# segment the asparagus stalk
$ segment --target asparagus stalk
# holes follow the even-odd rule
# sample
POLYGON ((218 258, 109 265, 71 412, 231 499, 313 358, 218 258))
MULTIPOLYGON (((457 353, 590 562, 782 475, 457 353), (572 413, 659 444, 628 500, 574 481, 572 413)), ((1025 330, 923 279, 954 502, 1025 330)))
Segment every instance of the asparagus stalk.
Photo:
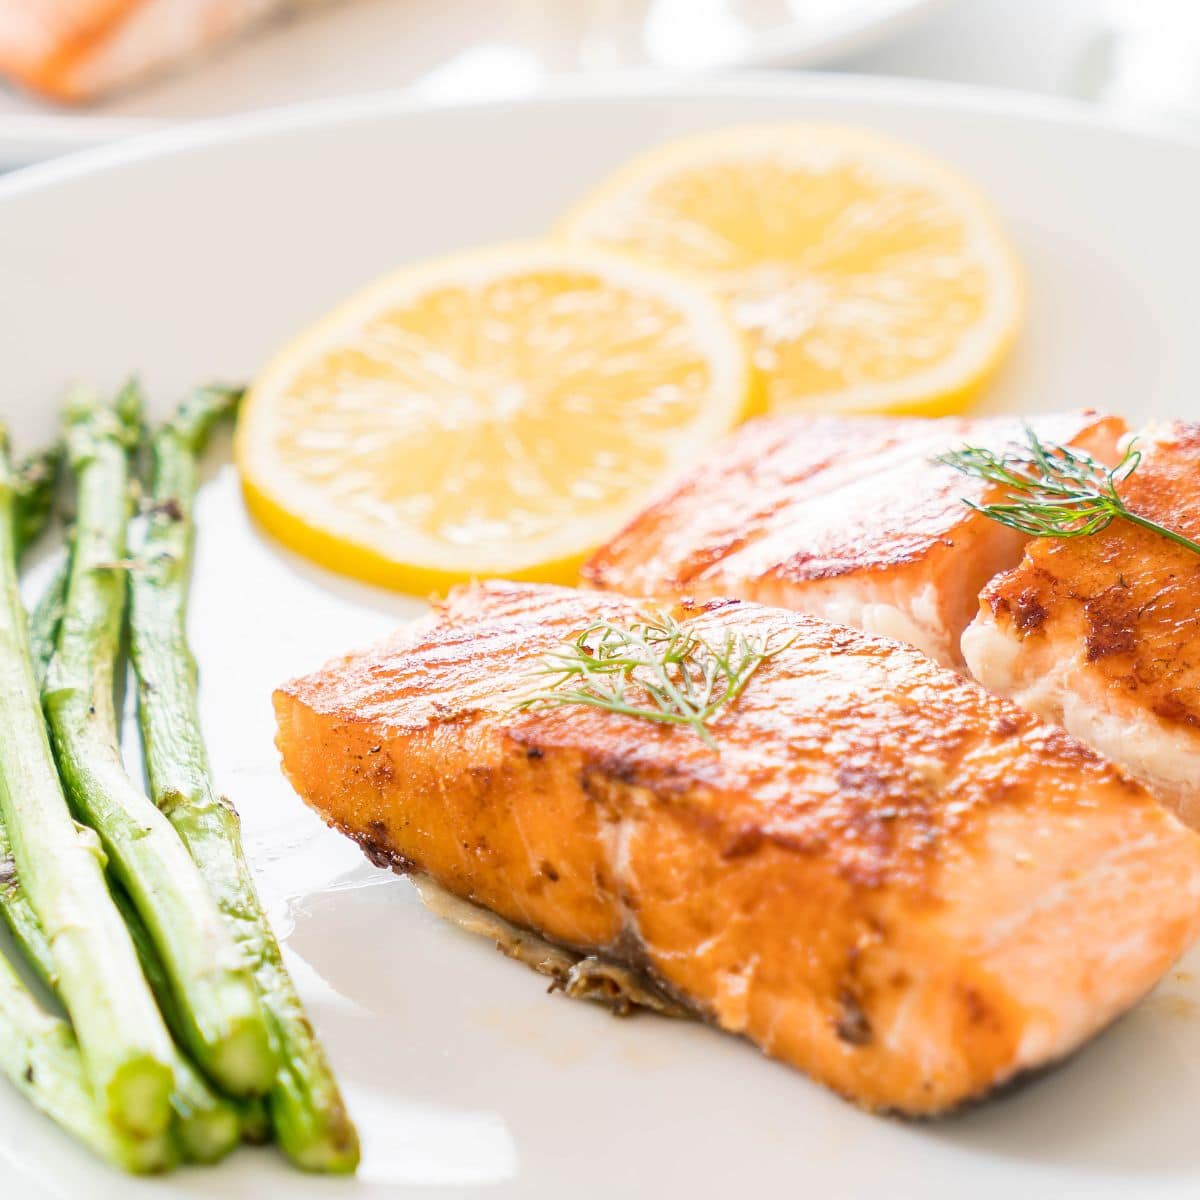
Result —
MULTIPOLYGON (((231 1151, 239 1138, 256 1144, 269 1140, 270 1130, 264 1101, 260 1098, 236 1100, 218 1095, 182 1053, 175 1056, 177 1091, 172 1100, 179 1138, 185 1157, 192 1162, 212 1163, 231 1151)), ((5 876, 2 865, 10 860, 7 838, 0 823, 0 909, 28 959, 49 988, 56 989, 52 956, 44 935, 13 872, 5 876)), ((38 682, 43 682, 54 649, 61 620, 70 564, 66 555, 32 611, 29 622, 29 641, 38 682)), ((172 1019, 175 1007, 166 973, 140 918, 120 888, 113 894, 125 918, 143 968, 168 1025, 177 1036, 180 1025, 172 1019)), ((26 545, 30 544, 41 531, 29 520, 26 527, 26 545)), ((45 520, 50 514, 50 504, 36 506, 45 520)), ((27 480, 32 476, 26 467, 22 476, 27 480)), ((43 462, 49 462, 49 453, 40 456, 43 462)))
MULTIPOLYGON (((218 1095, 183 1054, 176 1052, 173 1064, 177 1087, 172 1099, 177 1136, 185 1159, 195 1163, 214 1163, 229 1154, 242 1138, 243 1115, 236 1102, 218 1095)), ((4 875, 3 866, 9 856, 5 831, 0 823, 0 909, 15 938, 41 980, 52 991, 58 991, 52 952, 14 872, 4 875)), ((170 1028, 176 1030, 174 999, 165 972, 142 921, 118 884, 113 890, 113 898, 128 927, 143 970, 170 1028)), ((53 649, 60 618, 67 574, 65 561, 38 602, 30 621, 30 635, 35 671, 44 676, 53 649)))
POLYGON ((0 823, 0 909, 14 939, 37 976, 52 992, 59 992, 59 981, 50 944, 24 891, 20 885, 12 859, 12 850, 4 827, 0 823))
POLYGON ((28 633, 30 649, 36 678, 40 689, 44 684, 46 673, 53 653, 62 616, 70 565, 69 557, 65 557, 33 609, 28 621, 28 633))
MULTIPOLYGON (((171 1099, 174 1116, 174 1130, 184 1158, 194 1163, 214 1163, 229 1154, 241 1140, 241 1116, 232 1101, 218 1095, 185 1057, 176 1050, 172 1060, 177 1085, 171 1099)), ((8 853, 7 837, 0 826, 0 910, 24 956, 46 987, 57 994, 59 983, 52 950, 14 872, 3 872, 8 853)), ((169 996, 165 977, 147 933, 127 900, 120 892, 114 896, 128 926, 145 975, 161 1005, 169 996)))
POLYGON ((63 453, 61 446, 55 445, 33 456, 24 462, 17 473, 14 512, 17 551, 19 555, 40 536, 51 515, 63 453))
MULTIPOLYGON (((58 981, 50 944, 25 893, 18 880, 6 828, 0 819, 0 909, 17 943, 37 975, 50 990, 57 991, 58 981)), ((29 622, 29 638, 35 675, 43 675, 58 622, 51 593, 58 587, 60 603, 62 587, 57 581, 66 577, 61 569, 29 622), (42 627, 40 648, 35 648, 35 628, 40 620, 42 627)), ((29 479, 24 468, 18 477, 14 503, 15 507, 16 557, 19 566, 21 551, 39 537, 50 514, 50 504, 33 501, 22 514, 22 479, 29 479)))
MULTIPOLYGON (((185 1158, 195 1163, 213 1163, 222 1159, 242 1141, 241 1115, 234 1102, 217 1094, 184 1055, 177 1053, 175 1065, 177 1087, 172 1099, 176 1117, 176 1126, 185 1158)), ((118 884, 113 887, 113 898, 129 929, 145 975, 158 1001, 169 1028, 180 1031, 184 1024, 173 996, 167 974, 146 927, 128 895, 118 884)))
MULTIPOLYGON (((19 884, 6 829, 0 819, 0 909, 15 939, 38 976, 52 990, 57 992, 57 980, 50 944, 24 891, 19 884)), ((61 462, 61 448, 57 445, 27 461, 15 475, 13 497, 14 551, 17 567, 25 550, 40 537, 51 515, 53 495, 61 462)), ((35 675, 41 683, 57 631, 65 582, 65 563, 58 571, 28 622, 30 652, 35 675)))
MULTIPOLYGON (((66 1022, 45 1012, 7 960, 0 955, 0 1068, 37 1108, 102 1157, 127 1170, 141 1172, 163 1171, 174 1163, 174 1149, 169 1138, 136 1139, 113 1127, 93 1098, 76 1037, 66 1022)), ((55 974, 49 943, 15 876, 8 839, 0 821, 0 904, 36 972, 50 985, 55 974)), ((12 509, 15 552, 37 539, 49 516, 58 463, 57 450, 31 461, 16 478, 12 509)))
POLYGON ((0 954, 0 1069, 31 1103, 95 1153, 124 1170, 140 1173, 160 1172, 173 1166, 175 1158, 173 1143, 168 1135, 138 1139, 116 1128, 105 1117, 92 1092, 75 1035, 66 1021, 46 1013, 6 959, 0 954))
MULTIPOLYGON (((175 1163, 175 1147, 167 1134, 148 1139, 133 1138, 109 1123, 92 1095, 78 1043, 68 1023, 45 1012, 6 959, 0 956, 0 1067, 37 1108, 102 1157, 127 1170, 141 1173, 165 1170, 175 1163)), ((7 835, 0 821, 0 906, 29 962, 48 987, 58 987, 50 945, 25 894, 17 882, 7 835)), ((49 517, 59 455, 57 450, 30 461, 18 476, 14 496, 14 533, 17 552, 37 539, 49 517)))
MULTIPOLYGON (((115 670, 124 615, 126 526, 130 510, 128 450, 137 443, 140 421, 140 397, 130 386, 110 405, 87 392, 75 393, 65 412, 67 455, 76 479, 76 518, 72 558, 61 623, 43 697, 61 775, 77 816, 100 835, 113 875, 128 892, 152 939, 171 983, 187 1048, 209 1078, 233 1095, 259 1094, 270 1087, 276 1068, 270 1034, 249 973, 202 876, 172 826, 123 769, 113 697, 115 670)), ((36 902, 31 882, 18 853, 18 871, 36 902)), ((55 945, 55 959, 65 968, 55 945)))
MULTIPOLYGON (((129 936, 109 898, 102 867, 93 845, 79 832, 69 812, 49 744, 28 649, 25 615, 19 596, 16 563, 16 478, 8 462, 6 445, 0 437, 0 730, 0 818, 11 844, 11 859, 57 963, 60 993, 71 1016, 84 1067, 102 1116, 131 1134, 154 1140, 166 1130, 171 1114, 169 1098, 173 1082, 170 1039, 142 975, 129 936)), ((9 992, 16 1017, 28 1016, 9 992)))
POLYGON ((254 1097, 238 1102, 242 1139, 247 1145, 264 1145, 272 1140, 272 1127, 269 1108, 269 1094, 268 1097, 254 1097))
POLYGON ((216 896, 222 910, 251 963, 262 1003, 268 1012, 281 1062, 268 1100, 278 1144, 295 1164, 313 1171, 353 1172, 359 1159, 358 1138, 322 1048, 309 1023, 258 898, 242 846, 237 812, 215 787, 199 721, 195 664, 186 638, 186 607, 194 538, 193 511, 198 472, 197 460, 215 423, 233 413, 238 395, 226 390, 212 388, 199 390, 153 438, 149 515, 136 549, 139 568, 130 574, 132 611, 131 652, 138 679, 141 728, 152 796, 179 833, 216 896))

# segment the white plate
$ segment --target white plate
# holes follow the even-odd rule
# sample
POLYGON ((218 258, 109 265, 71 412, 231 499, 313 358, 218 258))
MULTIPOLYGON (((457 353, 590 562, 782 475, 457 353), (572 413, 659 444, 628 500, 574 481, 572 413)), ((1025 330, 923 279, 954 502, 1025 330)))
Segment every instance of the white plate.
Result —
MULTIPOLYGON (((379 634, 420 607, 412 600, 352 585, 309 566, 260 537, 245 517, 230 467, 218 464, 201 500, 202 534, 193 623, 204 683, 204 710, 219 776, 243 812, 249 845, 306 994, 362 1126, 366 1153, 360 1182, 339 1186, 285 1172, 269 1152, 242 1152, 218 1172, 188 1172, 137 1187, 99 1167, 0 1086, 0 1194, 27 1200, 191 1195, 316 1197, 471 1196, 493 1197, 782 1195, 959 1197, 1176 1195, 1200 1182, 1195 1113, 1200 1101, 1200 958, 1171 975, 1155 995, 1066 1066, 958 1119, 921 1125, 868 1117, 743 1043, 698 1026, 646 1017, 624 1021, 546 993, 541 979, 423 912, 409 884, 368 867, 351 843, 320 828, 277 773, 270 703, 272 685, 379 634)), ((565 205, 634 151, 686 131, 746 121, 805 118, 863 123, 907 137, 965 169, 994 198, 1029 270, 1031 316, 1014 361, 991 395, 992 405, 1030 409, 1091 404, 1142 419, 1153 414, 1200 414, 1200 341, 1195 330, 1200 148, 1108 128, 1082 112, 958 89, 847 80, 719 82, 663 94, 632 88, 481 108, 433 109, 399 99, 340 104, 163 136, 44 166, 0 182, 0 357, 4 365, 3 410, 24 447, 51 435, 54 397, 71 376, 109 383, 136 367, 163 407, 197 379, 247 377, 274 347, 365 280, 408 259, 545 229, 565 205)))
POLYGON ((352 0, 226 46, 207 60, 82 113, 68 113, 14 92, 0 90, 0 167, 35 161, 74 148, 98 145, 165 119, 202 119, 330 97, 410 85, 423 98, 463 100, 530 93, 555 74, 640 69, 680 70, 810 64, 869 45, 941 0, 352 0))

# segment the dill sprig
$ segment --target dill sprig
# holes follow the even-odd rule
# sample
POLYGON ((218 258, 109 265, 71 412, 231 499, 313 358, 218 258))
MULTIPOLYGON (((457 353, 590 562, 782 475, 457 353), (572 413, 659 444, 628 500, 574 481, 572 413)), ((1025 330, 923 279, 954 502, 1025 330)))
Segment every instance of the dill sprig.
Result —
POLYGON ((726 630, 719 645, 709 641, 688 625, 679 623, 667 614, 656 611, 642 614, 625 625, 600 620, 561 644, 563 648, 546 654, 534 674, 550 681, 520 703, 519 708, 548 707, 579 704, 658 722, 689 726, 707 746, 717 748, 708 723, 739 696, 759 666, 792 645, 794 638, 772 645, 772 637, 733 628, 726 630))
POLYGON ((1076 538, 1100 532, 1117 519, 1150 530, 1200 555, 1200 544, 1180 533, 1128 509, 1116 486, 1130 477, 1141 463, 1142 453, 1131 443, 1120 463, 1110 469, 1081 451, 1041 440, 1031 427, 1025 426, 1026 442, 1001 455, 985 448, 971 446, 939 456, 935 460, 964 474, 1005 489, 1001 502, 981 505, 964 499, 971 508, 1004 525, 1034 537, 1076 538))

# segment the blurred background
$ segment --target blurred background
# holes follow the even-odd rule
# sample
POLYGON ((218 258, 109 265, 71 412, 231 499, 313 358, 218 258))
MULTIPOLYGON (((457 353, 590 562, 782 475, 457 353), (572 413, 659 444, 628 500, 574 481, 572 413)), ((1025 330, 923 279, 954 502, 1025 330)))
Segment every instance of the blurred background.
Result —
POLYGON ((0 0, 0 167, 11 167, 139 132, 163 122, 201 119, 360 92, 402 87, 421 97, 465 101, 529 94, 559 79, 624 71, 694 72, 763 69, 814 69, 924 78, 1022 90, 1096 103, 1126 119, 1193 131, 1200 126, 1200 5, 1194 0, 134 0, 120 17, 99 19, 104 0, 0 0))

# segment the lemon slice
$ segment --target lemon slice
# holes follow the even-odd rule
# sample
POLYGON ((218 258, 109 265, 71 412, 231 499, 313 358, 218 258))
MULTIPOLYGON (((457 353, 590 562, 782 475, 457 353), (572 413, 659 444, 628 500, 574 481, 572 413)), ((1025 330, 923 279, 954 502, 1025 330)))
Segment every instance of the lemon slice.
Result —
POLYGON ((582 557, 616 531, 656 487, 704 453, 707 447, 747 414, 753 390, 744 344, 718 302, 702 287, 600 250, 529 242, 487 250, 399 271, 360 294, 281 352, 265 369, 246 400, 237 435, 236 454, 249 507, 270 531, 299 552, 339 571, 390 586, 425 592, 471 576, 571 580, 582 557))
POLYGON ((748 336, 770 409, 803 410, 952 412, 962 407, 991 375, 1014 339, 1021 311, 1021 276, 1005 239, 983 199, 964 178, 910 148, 864 131, 826 125, 782 125, 728 129, 675 142, 633 161, 570 214, 559 229, 568 239, 627 251, 645 262, 696 274, 727 300, 733 320, 748 336))

